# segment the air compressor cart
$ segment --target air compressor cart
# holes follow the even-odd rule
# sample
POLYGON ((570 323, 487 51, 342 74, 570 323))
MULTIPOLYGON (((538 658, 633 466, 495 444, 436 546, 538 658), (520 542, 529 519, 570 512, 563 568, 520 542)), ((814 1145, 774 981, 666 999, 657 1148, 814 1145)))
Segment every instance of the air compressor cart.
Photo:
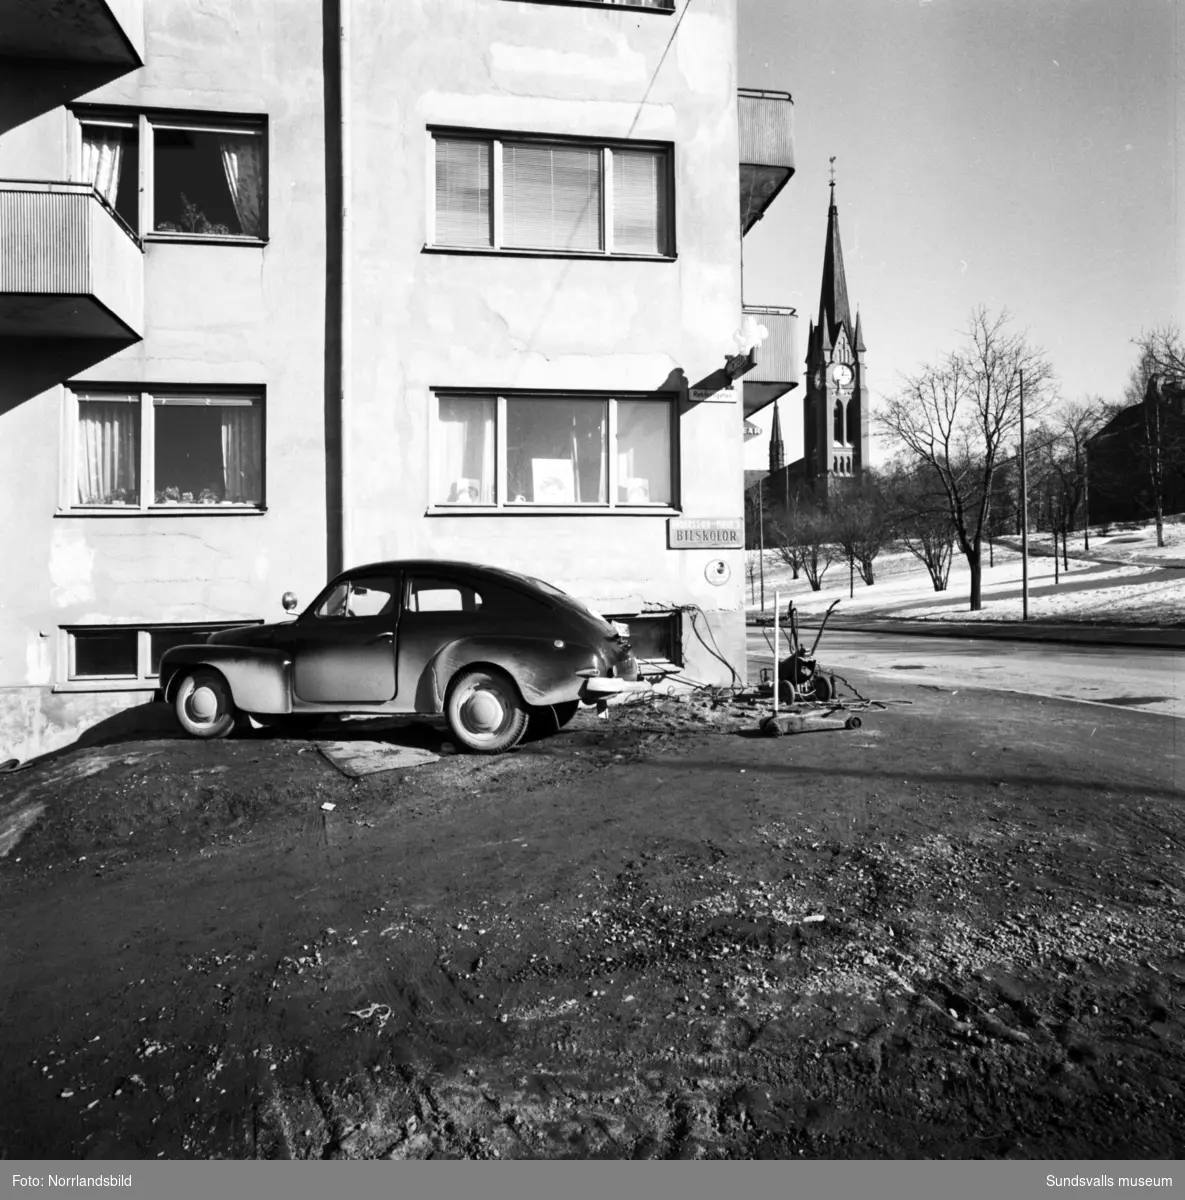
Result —
POLYGON ((822 711, 816 708, 794 712, 794 707, 805 704, 828 705, 836 696, 835 679, 820 672, 815 653, 830 614, 840 601, 834 601, 826 611, 809 652, 804 649, 799 637, 797 618, 792 602, 788 607, 791 653, 779 663, 779 621, 780 593, 774 592, 774 663, 772 675, 773 711, 761 720, 759 728, 769 736, 777 737, 785 734, 825 730, 854 729, 861 727, 860 717, 853 715, 834 715, 842 711, 842 705, 837 704, 822 711), (782 711, 781 705, 787 706, 787 711, 782 711))

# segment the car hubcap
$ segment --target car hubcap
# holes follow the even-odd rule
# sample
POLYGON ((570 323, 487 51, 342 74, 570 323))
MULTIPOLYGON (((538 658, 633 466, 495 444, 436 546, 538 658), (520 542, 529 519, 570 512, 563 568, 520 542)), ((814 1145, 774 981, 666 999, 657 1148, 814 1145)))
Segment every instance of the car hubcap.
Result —
POLYGON ((500 699, 495 693, 481 689, 468 697, 464 706, 465 722, 473 732, 486 734, 496 732, 505 720, 505 712, 500 699))
POLYGON ((220 707, 218 694, 210 686, 199 686, 191 695, 188 707, 191 714, 195 720, 204 723, 210 723, 217 717, 220 707))

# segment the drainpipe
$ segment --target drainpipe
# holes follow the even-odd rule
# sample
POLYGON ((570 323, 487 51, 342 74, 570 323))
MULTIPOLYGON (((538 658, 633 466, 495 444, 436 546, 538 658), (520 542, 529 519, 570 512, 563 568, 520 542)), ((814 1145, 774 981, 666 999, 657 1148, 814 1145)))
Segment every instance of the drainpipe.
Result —
POLYGON ((340 222, 341 243, 340 352, 341 357, 339 419, 341 489, 340 540, 343 570, 353 566, 350 432, 350 400, 352 389, 352 261, 351 234, 352 196, 351 151, 350 0, 340 0, 339 21, 340 161, 341 199, 340 222))

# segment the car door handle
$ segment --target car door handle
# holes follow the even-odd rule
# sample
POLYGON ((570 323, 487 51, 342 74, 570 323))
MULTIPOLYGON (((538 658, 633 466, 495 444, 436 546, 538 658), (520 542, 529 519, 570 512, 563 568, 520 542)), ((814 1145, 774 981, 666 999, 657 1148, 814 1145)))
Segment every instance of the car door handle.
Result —
POLYGON ((369 644, 376 644, 382 641, 391 641, 393 637, 393 632, 383 632, 371 639, 369 644))

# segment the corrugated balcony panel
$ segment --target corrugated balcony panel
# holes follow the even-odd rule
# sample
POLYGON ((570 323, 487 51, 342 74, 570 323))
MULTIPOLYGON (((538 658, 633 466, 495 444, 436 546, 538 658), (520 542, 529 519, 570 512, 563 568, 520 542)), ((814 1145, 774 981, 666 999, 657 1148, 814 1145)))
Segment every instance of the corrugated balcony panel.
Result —
POLYGON ((0 57, 57 60, 135 68, 144 65, 143 0, 0 0, 0 57))
POLYGON ((750 416, 800 384, 800 373, 798 343, 798 322, 796 309, 786 307, 746 305, 743 311, 767 329, 769 335, 756 351, 757 365, 743 376, 742 385, 743 410, 746 417, 750 416))
POLYGON ((0 181, 0 336, 139 338, 143 329, 143 257, 138 243, 87 184, 0 181))
POLYGON ((741 222, 743 232, 748 232, 761 217, 794 172, 793 103, 789 93, 741 89, 738 96, 738 114, 741 222))

